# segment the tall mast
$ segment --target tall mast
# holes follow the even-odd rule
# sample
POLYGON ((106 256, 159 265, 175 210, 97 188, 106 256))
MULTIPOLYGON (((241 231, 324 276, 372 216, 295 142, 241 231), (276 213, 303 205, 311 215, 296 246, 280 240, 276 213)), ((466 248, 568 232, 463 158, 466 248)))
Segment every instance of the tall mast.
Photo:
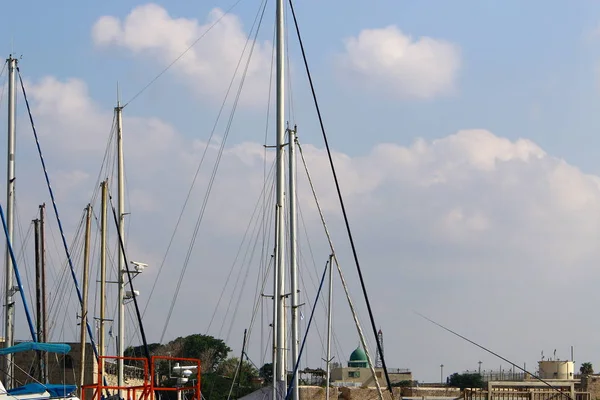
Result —
POLYGON ((106 279, 107 229, 107 196, 108 192, 107 188, 108 180, 106 180, 101 183, 101 235, 100 258, 100 287, 100 318, 99 347, 99 362, 100 378, 102 382, 104 378, 104 360, 100 357, 104 356, 105 346, 105 326, 106 292, 106 279))
MULTIPOLYGON (((122 126, 122 108, 120 104, 120 100, 118 100, 115 110, 116 114, 117 130, 118 173, 118 200, 119 234, 123 241, 123 249, 125 244, 124 227, 125 204, 124 197, 124 164, 123 149, 122 126)), ((118 331, 118 351, 116 356, 123 357, 124 353, 125 335, 124 293, 125 289, 124 277, 125 263, 123 251, 119 251, 118 295, 118 331)), ((124 384, 124 369, 123 358, 118 358, 118 381, 117 385, 121 388, 124 384)), ((121 391, 119 388, 119 396, 122 397, 121 391)))
MULTIPOLYGON (((35 266, 35 289, 36 297, 35 295, 36 303, 36 328, 38 340, 43 343, 43 322, 42 299, 41 265, 40 242, 40 220, 38 219, 33 220, 34 228, 34 244, 35 266)), ((40 382, 44 382, 43 371, 43 357, 41 351, 36 351, 36 360, 38 365, 37 378, 40 382)))
MULTIPOLYGON (((40 245, 39 243, 41 275, 41 292, 42 300, 41 298, 42 321, 42 336, 38 339, 42 342, 48 342, 48 337, 49 335, 47 323, 47 310, 46 303, 47 299, 46 294, 46 269, 45 246, 45 204, 39 205, 39 227, 40 231, 39 235, 40 245)), ((43 379, 42 383, 48 383, 48 367, 49 357, 48 352, 43 352, 43 379)))
MULTIPOLYGON (((15 177, 15 159, 16 137, 16 76, 17 60, 10 55, 7 60, 8 66, 8 134, 7 157, 7 189, 6 218, 8 237, 7 241, 13 242, 14 222, 15 177)), ((13 266, 7 244, 6 254, 5 301, 5 346, 10 348, 14 343, 14 304, 13 295, 16 291, 13 285, 13 266)), ((5 373, 4 383, 7 389, 12 388, 13 362, 13 355, 8 353, 5 357, 6 364, 4 369, 5 373)))
MULTIPOLYGON (((294 366, 298 359, 299 339, 298 316, 298 293, 297 270, 297 231, 296 198, 296 153, 295 149, 296 141, 296 127, 293 130, 288 128, 289 148, 289 197, 290 217, 289 221, 290 239, 290 280, 291 302, 291 356, 294 366)), ((295 374, 292 383, 293 387, 292 396, 293 400, 299 400, 298 374, 295 374)))
POLYGON ((90 257, 91 217, 91 206, 89 203, 86 209, 86 228, 85 235, 84 256, 83 279, 83 297, 81 305, 81 319, 80 342, 81 346, 80 357, 79 385, 81 398, 83 395, 83 386, 85 382, 85 360, 86 350, 85 346, 86 342, 87 311, 89 277, 90 257))
POLYGON ((277 310, 274 325, 274 335, 276 339, 274 367, 274 375, 275 389, 277 398, 284 397, 287 390, 285 353, 286 349, 285 340, 286 333, 285 319, 285 253, 284 249, 285 243, 284 218, 285 183, 284 164, 285 129, 284 92, 285 86, 284 75, 284 0, 277 0, 276 13, 277 26, 276 31, 276 126, 276 144, 277 148, 276 161, 276 221, 277 227, 276 250, 276 276, 274 300, 274 306, 277 310))

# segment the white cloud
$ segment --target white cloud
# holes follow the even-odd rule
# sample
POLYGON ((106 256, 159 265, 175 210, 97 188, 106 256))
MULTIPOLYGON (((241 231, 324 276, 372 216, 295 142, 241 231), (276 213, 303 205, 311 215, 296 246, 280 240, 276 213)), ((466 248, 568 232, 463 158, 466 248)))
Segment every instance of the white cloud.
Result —
MULTIPOLYGON (((98 19, 92 30, 92 37, 96 45, 106 47, 112 46, 119 47, 153 58, 160 66, 167 66, 179 56, 202 35, 206 33, 172 68, 187 86, 191 87, 199 94, 213 96, 221 103, 247 41, 248 34, 237 16, 225 13, 217 7, 211 11, 205 24, 200 24, 196 19, 172 18, 165 9, 158 5, 151 3, 134 8, 123 21, 113 16, 104 16, 98 19)), ((241 100, 248 104, 258 104, 263 105, 266 100, 271 59, 271 42, 256 42, 248 69, 241 100)), ((244 57, 236 76, 238 82, 246 63, 252 42, 250 42, 244 53, 244 57)), ((233 87, 234 93, 237 88, 236 83, 233 87)))
MULTIPOLYGON (((482 356, 435 337, 436 330, 410 319, 412 308, 434 317, 447 316, 453 328, 461 326, 490 343, 506 343, 505 328, 493 329, 501 314, 503 323, 519 323, 524 331, 533 330, 558 313, 566 317, 565 328, 552 329, 552 341, 571 344, 572 331, 568 326, 585 311, 572 303, 595 300, 592 284, 600 251, 600 179, 550 155, 529 139, 509 140, 482 129, 471 129, 434 140, 417 139, 409 146, 383 142, 361 156, 333 153, 376 317, 387 331, 398 331, 399 341, 385 343, 389 365, 412 368, 420 380, 436 355, 430 348, 444 345, 446 355, 460 365, 482 356), (571 289, 569 298, 548 305, 541 300, 564 292, 566 286, 571 289), (416 336, 433 339, 405 345, 416 336), (529 304, 537 310, 523 319, 529 304), (477 328, 467 323, 477 317, 477 328)), ((136 282, 144 300, 148 294, 204 144, 184 137, 165 121, 125 115, 127 177, 131 203, 130 257, 151 264, 150 273, 136 282)), ((227 145, 178 303, 202 304, 194 313, 176 312, 171 323, 174 336, 205 330, 263 184, 264 149, 260 143, 247 142, 227 145)), ((82 208, 89 200, 110 128, 112 109, 99 107, 89 96, 83 81, 46 78, 27 86, 53 182, 73 176, 61 189, 61 213, 72 218, 68 226, 76 226, 82 208), (53 93, 70 93, 69 99, 63 101, 53 93)), ((146 318, 146 328, 157 341, 206 188, 217 147, 212 145, 191 201, 146 318)), ((303 148, 353 294, 358 302, 360 292, 357 288, 324 150, 305 143, 303 148)), ((328 253, 300 166, 299 194, 304 221, 311 236, 312 252, 320 269, 328 253)), ((234 334, 248 323, 260 250, 243 267, 250 267, 246 291, 233 330, 234 334)), ((337 306, 336 325, 344 351, 352 349, 356 342, 342 304, 337 306)), ((509 342, 526 357, 537 357, 538 335, 509 342)), ((302 273, 309 272, 307 243, 301 227, 302 273)), ((600 351, 592 339, 579 337, 578 346, 600 351)), ((211 334, 227 335, 228 323, 220 332, 221 319, 213 324, 211 334)), ((20 199, 31 193, 20 174, 20 199)), ((596 322, 581 317, 587 331, 600 328, 596 322)), ((302 290, 303 300, 313 296, 310 288, 302 290)), ((216 317, 224 318, 224 308, 216 317)))
POLYGON ((415 39, 399 30, 395 25, 380 29, 363 29, 357 37, 350 37, 345 40, 345 53, 340 56, 340 66, 357 83, 383 90, 402 98, 414 98, 427 99, 450 93, 455 89, 461 62, 460 50, 458 46, 445 40, 423 37, 415 39))

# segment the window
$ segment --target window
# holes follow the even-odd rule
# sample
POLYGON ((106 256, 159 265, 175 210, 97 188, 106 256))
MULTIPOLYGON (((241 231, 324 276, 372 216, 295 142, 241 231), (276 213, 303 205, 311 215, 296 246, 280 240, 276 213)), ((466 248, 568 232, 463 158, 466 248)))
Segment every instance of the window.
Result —
POLYGON ((351 378, 360 378, 360 371, 349 371, 348 373, 348 377, 351 378))

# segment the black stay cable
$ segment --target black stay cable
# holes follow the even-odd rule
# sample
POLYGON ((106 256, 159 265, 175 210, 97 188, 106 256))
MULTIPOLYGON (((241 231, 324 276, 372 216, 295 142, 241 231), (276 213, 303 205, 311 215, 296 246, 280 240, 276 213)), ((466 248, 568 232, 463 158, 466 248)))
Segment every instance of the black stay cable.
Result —
POLYGON ((327 137, 315 90, 306 55, 298 24, 292 0, 288 0, 292 14, 305 68, 309 82, 313 99, 318 117, 319 122, 335 184, 336 189, 340 203, 347 232, 351 246, 354 260, 358 273, 363 293, 368 311, 372 329, 376 340, 378 352, 380 354, 388 389, 392 393, 392 388, 381 344, 378 339, 377 329, 375 323, 373 314, 362 273, 348 218, 332 156, 327 137))
MULTIPOLYGON (((130 270, 128 266, 128 262, 123 240, 124 240, 119 230, 117 229, 117 233, 119 241, 119 247, 123 256, 124 266, 123 266, 126 272, 129 283, 138 322, 141 336, 144 348, 145 355, 148 361, 148 365, 152 366, 152 361, 146 337, 141 314, 133 286, 133 278, 130 270)), ((112 197, 109 192, 109 199, 114 221, 117 228, 119 228, 119 223, 117 213, 112 201, 112 197)), ((124 340, 124 338, 119 338, 119 340, 124 340)), ((119 270, 119 274, 123 273, 119 270)))
POLYGON ((568 400, 574 400, 569 394, 558 387, 552 385, 552 384, 538 376, 530 372, 497 353, 452 330, 431 319, 420 313, 415 311, 415 313, 419 316, 435 325, 460 338, 466 341, 504 361, 509 363, 514 368, 516 368, 535 379, 541 382, 552 389, 558 392, 561 396, 565 396, 568 400))

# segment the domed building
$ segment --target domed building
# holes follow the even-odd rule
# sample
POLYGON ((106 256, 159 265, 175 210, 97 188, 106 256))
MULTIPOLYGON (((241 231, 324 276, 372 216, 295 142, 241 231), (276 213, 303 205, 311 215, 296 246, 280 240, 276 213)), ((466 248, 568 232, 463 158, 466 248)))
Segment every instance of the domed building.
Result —
POLYGON ((368 359, 366 354, 364 350, 359 346, 351 353, 350 358, 348 362, 348 368, 368 368, 368 359))
MULTIPOLYGON (((331 372, 331 384, 335 386, 375 387, 375 380, 368 363, 368 358, 364 349, 359 345, 351 354, 346 367, 333 368, 331 372)), ((412 374, 409 369, 388 368, 388 373, 392 383, 403 381, 412 381, 412 374)), ((385 386, 385 376, 382 368, 375 368, 375 373, 382 386, 385 386)))

